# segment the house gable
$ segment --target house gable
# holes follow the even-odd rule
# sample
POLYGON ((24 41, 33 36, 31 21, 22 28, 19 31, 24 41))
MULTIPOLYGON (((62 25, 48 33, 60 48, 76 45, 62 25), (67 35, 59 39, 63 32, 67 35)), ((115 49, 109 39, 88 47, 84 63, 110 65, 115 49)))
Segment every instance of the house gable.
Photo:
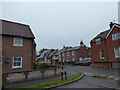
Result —
POLYGON ((120 28, 120 26, 115 24, 114 24, 112 28, 110 30, 106 37, 106 39, 107 39, 112 31, 112 29, 113 31, 115 27, 116 27, 120 28))

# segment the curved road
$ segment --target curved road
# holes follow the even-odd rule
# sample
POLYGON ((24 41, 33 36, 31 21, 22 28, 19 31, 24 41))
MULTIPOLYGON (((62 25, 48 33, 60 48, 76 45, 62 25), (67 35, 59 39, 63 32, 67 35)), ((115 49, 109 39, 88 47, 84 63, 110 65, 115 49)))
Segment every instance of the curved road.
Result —
MULTIPOLYGON (((85 75, 84 76, 84 77, 78 81, 74 82, 70 84, 64 85, 56 88, 106 88, 106 89, 105 90, 109 90, 111 89, 107 89, 108 88, 118 88, 118 80, 111 79, 105 78, 98 78, 85 75)), ((81 71, 84 73, 88 73, 101 74, 109 76, 114 76, 114 77, 118 76, 118 70, 116 69, 109 69, 99 68, 95 68, 87 66, 88 67, 84 66, 66 66, 66 70, 71 70, 69 69, 81 71)))

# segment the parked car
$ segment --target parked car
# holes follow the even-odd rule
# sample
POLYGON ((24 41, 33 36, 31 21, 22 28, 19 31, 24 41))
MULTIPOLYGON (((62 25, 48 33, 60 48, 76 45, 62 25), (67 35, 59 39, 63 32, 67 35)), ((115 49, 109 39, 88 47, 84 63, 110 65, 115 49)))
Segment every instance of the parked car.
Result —
POLYGON ((76 62, 72 65, 76 65, 85 66, 89 66, 91 63, 91 61, 85 60, 77 62, 76 62))

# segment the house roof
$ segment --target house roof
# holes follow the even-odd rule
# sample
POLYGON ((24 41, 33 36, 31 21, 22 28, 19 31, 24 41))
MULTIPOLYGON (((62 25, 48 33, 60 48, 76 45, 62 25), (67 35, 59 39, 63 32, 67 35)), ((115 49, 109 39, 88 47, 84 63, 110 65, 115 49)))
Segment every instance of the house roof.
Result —
POLYGON ((53 51, 49 54, 49 58, 56 54, 57 52, 58 51, 53 51))
POLYGON ((64 51, 58 51, 53 55, 58 55, 64 51))
POLYGON ((5 35, 17 36, 29 38, 35 38, 29 26, 30 25, 27 25, 19 23, 9 21, 5 20, 0 20, 1 25, 2 23, 2 29, 1 27, 2 31, 1 29, 2 33, 0 31, 0 34, 5 35))
POLYGON ((105 30, 107 31, 104 31, 97 35, 96 37, 91 40, 91 42, 96 42, 94 41, 98 38, 105 39, 108 34, 110 30, 105 30))
POLYGON ((101 38, 102 40, 107 38, 112 30, 113 30, 114 27, 119 27, 120 29, 120 24, 113 23, 113 26, 108 30, 104 31, 99 34, 94 38, 90 41, 92 42, 96 42, 94 41, 98 38, 101 38))
POLYGON ((37 58, 42 58, 47 57, 47 59, 52 51, 51 49, 49 50, 42 51, 44 52, 40 55, 41 56, 37 58))
POLYGON ((69 48, 64 50, 65 52, 68 51, 76 50, 80 48, 80 46, 76 46, 76 47, 69 48))
POLYGON ((51 49, 49 50, 47 50, 43 51, 43 52, 36 60, 44 58, 44 57, 49 58, 50 58, 55 55, 59 55, 62 51, 54 51, 51 49))

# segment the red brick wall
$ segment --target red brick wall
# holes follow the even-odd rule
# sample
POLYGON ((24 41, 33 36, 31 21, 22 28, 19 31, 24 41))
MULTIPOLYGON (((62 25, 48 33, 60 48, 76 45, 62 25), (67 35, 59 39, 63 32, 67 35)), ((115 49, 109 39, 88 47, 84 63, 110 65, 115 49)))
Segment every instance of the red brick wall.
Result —
POLYGON ((108 65, 111 63, 94 63, 93 66, 98 68, 99 67, 108 68, 108 65))
POLYGON ((68 51, 64 52, 64 57, 63 56, 62 54, 62 59, 63 61, 63 57, 65 61, 67 61, 69 57, 69 60, 73 60, 74 57, 74 61, 78 62, 80 57, 83 58, 88 57, 88 52, 90 57, 91 53, 91 49, 89 47, 89 51, 86 47, 80 47, 80 49, 74 50, 74 54, 75 53, 73 57, 72 52, 73 51, 68 51), (69 56, 67 56, 67 52, 69 52, 69 56))
MULTIPOLYGON (((112 62, 117 61, 119 60, 116 58, 115 59, 114 48, 116 47, 120 47, 120 39, 118 40, 112 40, 112 34, 120 32, 120 28, 115 27, 110 34, 106 41, 107 45, 107 49, 108 59, 110 61, 114 61, 112 62)), ((120 58, 119 59, 120 61, 120 58)))
MULTIPOLYGON (((120 58, 116 59, 114 53, 114 47, 120 47, 120 39, 118 40, 112 40, 112 34, 115 33, 120 32, 120 29, 116 27, 114 27, 114 28, 107 39, 106 40, 102 40, 101 44, 97 44, 94 42, 95 43, 91 43, 91 46, 92 50, 91 48, 92 56, 92 61, 95 62, 112 62, 119 61, 120 59, 120 58), (105 59, 100 59, 100 53, 99 52, 100 50, 104 50, 105 55, 105 59)), ((111 63, 107 64, 109 63, 95 63, 92 65, 99 67, 106 67, 111 68, 112 67, 111 63)))
POLYGON ((91 59, 91 48, 88 48, 87 51, 88 58, 89 56, 91 59))
POLYGON ((101 44, 96 44, 95 42, 91 44, 91 51, 92 53, 91 54, 93 63, 94 62, 103 62, 107 61, 106 50, 105 44, 106 42, 107 41, 103 40, 102 39, 101 44), (104 50, 105 59, 104 57, 104 59, 100 59, 100 50, 104 50))
POLYGON ((68 51, 64 52, 64 57, 61 53, 62 57, 61 59, 63 60, 63 57, 65 61, 67 61, 69 57, 69 61, 70 59, 72 61, 74 57, 74 61, 79 61, 79 50, 74 50, 74 56, 72 55, 72 51, 68 51), (69 52, 69 56, 67 56, 67 52, 69 52))
POLYGON ((87 48, 83 46, 81 46, 79 50, 79 57, 83 57, 83 58, 87 57, 87 48))
POLYGON ((33 40, 31 39, 24 38, 23 42, 23 46, 22 47, 18 46, 13 46, 13 43, 14 37, 10 36, 3 36, 2 39, 2 43, 3 47, 2 45, 3 50, 2 55, 3 53, 3 64, 2 63, 3 68, 1 69, 3 69, 3 73, 17 72, 22 71, 30 71, 32 68, 32 63, 34 58, 33 54, 34 50, 32 50, 33 48, 33 40), (13 57, 22 57, 22 68, 19 68, 13 69, 12 66, 13 57), (9 58, 10 59, 10 63, 5 63, 4 61, 7 59, 5 58, 9 58))

